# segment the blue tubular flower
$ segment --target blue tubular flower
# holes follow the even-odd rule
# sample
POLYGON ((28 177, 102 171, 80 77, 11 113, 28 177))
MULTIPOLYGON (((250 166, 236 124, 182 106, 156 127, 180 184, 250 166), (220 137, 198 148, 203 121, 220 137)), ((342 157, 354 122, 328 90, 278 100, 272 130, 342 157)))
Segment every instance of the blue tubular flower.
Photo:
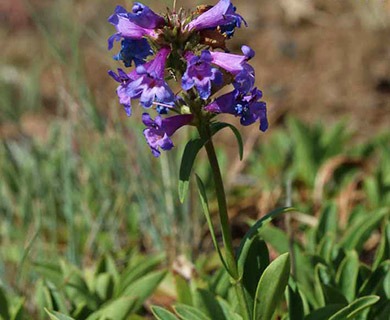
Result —
POLYGON ((156 102, 167 105, 173 105, 175 97, 172 91, 164 79, 164 71, 167 57, 170 53, 170 48, 162 48, 158 52, 153 60, 137 67, 136 72, 139 76, 129 87, 131 94, 135 94, 139 91, 142 91, 140 98, 140 104, 146 108, 150 108, 154 102, 156 102))
POLYGON ((240 27, 242 22, 246 23, 244 19, 239 15, 235 13, 236 9, 231 3, 230 0, 220 0, 217 4, 210 9, 200 15, 195 19, 188 24, 188 30, 197 30, 210 29, 214 28, 219 27, 221 33, 226 35, 228 38, 232 36, 234 32, 234 27, 240 27))
POLYGON ((120 87, 119 85, 117 89, 117 93, 119 100, 119 102, 123 105, 126 112, 127 116, 131 116, 132 112, 131 105, 131 98, 135 98, 139 97, 141 92, 131 95, 128 92, 128 87, 130 83, 135 80, 135 79, 137 75, 133 72, 129 74, 126 74, 122 69, 118 68, 118 74, 111 70, 108 72, 111 77, 116 81, 120 83, 120 87))
POLYGON ((254 68, 247 63, 244 63, 243 66, 242 70, 238 72, 235 76, 233 83, 234 88, 240 92, 240 93, 244 94, 250 91, 253 87, 255 83, 255 73, 254 68))
POLYGON ((173 144, 170 138, 179 128, 190 123, 194 117, 189 114, 173 116, 165 119, 161 118, 161 116, 157 116, 154 121, 147 112, 142 115, 142 121, 147 127, 144 131, 144 135, 149 146, 154 156, 157 157, 160 155, 159 149, 165 150, 169 150, 173 148, 173 144))
POLYGON ((182 78, 182 87, 184 90, 188 90, 195 86, 198 91, 201 98, 205 100, 208 99, 211 93, 212 82, 219 86, 222 82, 222 76, 221 72, 217 69, 212 67, 211 63, 212 61, 212 57, 209 51, 203 50, 200 56, 196 56, 191 53, 186 54, 187 65, 187 69, 184 74, 182 78))
POLYGON ((233 74, 238 74, 243 68, 243 64, 247 59, 245 55, 240 55, 221 52, 213 51, 214 52, 210 52, 212 58, 211 62, 216 65, 233 74))
POLYGON ((124 39, 121 43, 121 51, 113 58, 116 60, 122 60, 125 66, 129 68, 132 64, 133 60, 136 66, 144 63, 147 56, 154 54, 147 40, 145 39, 124 39))
POLYGON ((154 28, 148 28, 142 26, 136 23, 143 19, 136 19, 129 14, 123 7, 117 6, 113 15, 110 16, 108 20, 111 24, 115 26, 118 31, 108 39, 108 49, 111 50, 113 46, 113 41, 118 41, 122 38, 141 39, 145 36, 155 37, 156 35, 154 28))
POLYGON ((262 92, 256 88, 253 88, 252 91, 245 95, 241 94, 238 90, 235 90, 219 97, 205 108, 207 111, 215 113, 226 113, 241 117, 240 121, 242 125, 247 126, 259 120, 260 122, 260 130, 264 132, 268 129, 268 124, 266 108, 266 103, 258 100, 262 98, 262 92))
POLYGON ((149 7, 137 2, 135 2, 132 8, 132 13, 128 13, 128 16, 129 20, 144 28, 153 29, 160 27, 164 24, 165 21, 164 18, 158 15, 149 8, 149 7))
POLYGON ((252 58, 255 54, 253 50, 248 46, 242 46, 242 50, 245 55, 239 55, 220 52, 211 52, 212 58, 212 62, 230 73, 235 76, 233 83, 234 88, 244 94, 248 92, 253 88, 255 81, 255 74, 254 70, 246 61, 252 58))

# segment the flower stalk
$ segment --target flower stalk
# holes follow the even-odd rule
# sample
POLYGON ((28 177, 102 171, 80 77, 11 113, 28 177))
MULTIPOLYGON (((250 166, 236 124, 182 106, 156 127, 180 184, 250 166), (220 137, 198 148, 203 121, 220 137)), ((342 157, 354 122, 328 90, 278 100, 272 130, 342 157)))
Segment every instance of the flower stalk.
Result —
POLYGON ((235 257, 228 213, 228 209, 225 191, 221 172, 212 138, 211 130, 209 124, 202 127, 198 127, 199 134, 206 141, 205 148, 212 171, 215 190, 219 210, 218 210, 221 226, 223 242, 225 249, 225 257, 228 270, 227 270, 231 278, 231 283, 234 285, 236 297, 238 302, 241 314, 244 320, 250 320, 250 308, 247 302, 241 276, 239 275, 237 261, 235 257))

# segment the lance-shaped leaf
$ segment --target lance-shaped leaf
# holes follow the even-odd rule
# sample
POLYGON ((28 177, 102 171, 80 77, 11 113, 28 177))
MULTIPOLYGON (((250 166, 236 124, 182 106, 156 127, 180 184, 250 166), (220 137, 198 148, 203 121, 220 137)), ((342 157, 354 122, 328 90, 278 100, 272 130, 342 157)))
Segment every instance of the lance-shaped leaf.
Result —
POLYGON ((51 320, 75 320, 75 319, 64 314, 54 311, 50 311, 45 308, 45 311, 49 316, 51 320))
POLYGON ((338 320, 353 319, 359 314, 367 308, 368 308, 377 302, 378 302, 379 298, 378 296, 372 295, 371 296, 367 296, 359 298, 354 301, 347 306, 345 307, 328 319, 331 320, 338 320))
POLYGON ((178 319, 174 314, 167 310, 163 308, 156 306, 152 306, 151 309, 153 314, 156 318, 158 320, 178 320, 178 319))
POLYGON ((210 215, 207 197, 206 191, 204 185, 202 181, 198 175, 196 175, 197 182, 198 188, 199 193, 203 210, 205 216, 207 221, 211 237, 220 259, 224 267, 229 273, 229 274, 233 276, 233 275, 229 269, 227 264, 223 256, 217 240, 216 237, 213 224, 211 219, 211 215, 210 215))
POLYGON ((197 308, 181 304, 178 304, 174 306, 174 311, 178 314, 181 319, 186 320, 213 320, 204 314, 204 313, 197 309, 197 308))
MULTIPOLYGON (((197 138, 189 141, 186 145, 183 154, 180 167, 179 176, 179 198, 182 204, 188 191, 189 181, 190 176, 196 157, 200 150, 204 145, 207 141, 207 139, 201 138, 197 138)), ((224 128, 228 127, 232 130, 237 140, 239 146, 239 150, 240 160, 243 156, 243 144, 241 136, 238 130, 233 125, 226 123, 220 122, 216 122, 211 124, 211 136, 213 136, 218 132, 224 128)))
POLYGON ((267 320, 271 319, 284 292, 287 285, 290 272, 290 263, 289 254, 285 253, 274 260, 266 269, 263 273, 258 284, 254 303, 253 320, 267 320))

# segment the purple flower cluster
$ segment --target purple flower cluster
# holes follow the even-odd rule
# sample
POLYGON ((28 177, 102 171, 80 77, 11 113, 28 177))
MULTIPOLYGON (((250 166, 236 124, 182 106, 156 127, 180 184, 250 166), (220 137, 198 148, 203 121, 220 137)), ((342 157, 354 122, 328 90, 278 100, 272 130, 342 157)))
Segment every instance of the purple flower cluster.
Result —
POLYGON ((173 146, 171 136, 180 128, 186 125, 196 125, 201 122, 196 118, 203 117, 208 121, 218 114, 225 113, 240 117, 241 124, 247 126, 259 120, 260 130, 265 131, 268 126, 265 102, 261 101, 262 92, 255 87, 255 72, 248 62, 256 54, 249 46, 242 46, 242 54, 227 53, 225 40, 232 37, 236 28, 246 23, 229 0, 221 0, 214 6, 203 6, 188 15, 184 10, 169 12, 163 16, 154 13, 148 6, 135 2, 130 12, 118 5, 114 13, 108 20, 117 30, 108 40, 108 49, 112 49, 115 41, 121 41, 121 49, 113 58, 122 61, 125 67, 134 67, 129 73, 120 68, 115 72, 110 69, 109 74, 118 83, 117 94, 128 116, 132 115, 132 100, 137 99, 143 108, 157 111, 154 121, 148 113, 143 113, 142 120, 146 127, 144 134, 154 156, 158 157, 161 150, 170 150, 173 146), (222 88, 229 85, 233 87, 233 91, 215 98, 214 95, 222 88), (177 82, 182 88, 175 94, 168 82, 177 82))

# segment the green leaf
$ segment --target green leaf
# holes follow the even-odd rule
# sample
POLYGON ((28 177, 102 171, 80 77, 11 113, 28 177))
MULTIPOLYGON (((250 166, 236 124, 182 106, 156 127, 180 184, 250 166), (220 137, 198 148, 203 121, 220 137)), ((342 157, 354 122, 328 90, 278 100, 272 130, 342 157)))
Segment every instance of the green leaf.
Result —
POLYGON ((288 303, 289 320, 302 320, 304 317, 304 307, 302 295, 299 290, 297 285, 293 279, 294 278, 290 278, 289 281, 287 297, 288 303))
POLYGON ((371 296, 367 296, 359 298, 354 301, 339 311, 331 317, 330 316, 329 320, 339 320, 352 319, 361 312, 368 308, 377 302, 378 302, 379 298, 378 296, 372 295, 371 296))
MULTIPOLYGON (((238 250, 238 257, 240 256, 243 249, 247 241, 251 240, 250 239, 258 234, 260 228, 267 222, 271 220, 277 216, 281 214, 288 213, 294 211, 296 211, 296 209, 292 207, 282 207, 284 208, 279 208, 274 210, 270 212, 254 223, 245 235, 241 241, 240 246, 238 250)), ((239 275, 242 276, 242 274, 239 275)))
POLYGON ((217 299, 220 305, 225 316, 225 319, 228 320, 243 320, 243 318, 238 314, 234 312, 231 307, 226 301, 219 297, 217 297, 217 299))
POLYGON ((20 299, 14 307, 12 308, 11 313, 11 320, 23 320, 24 318, 24 308, 23 310, 24 299, 20 299))
POLYGON ((61 270, 61 268, 58 264, 46 262, 33 262, 34 270, 41 274, 45 279, 50 280, 54 283, 58 284, 62 283, 63 277, 64 279, 63 274, 61 270))
POLYGON ((156 318, 158 320, 178 320, 178 319, 174 314, 167 310, 163 308, 156 306, 152 306, 151 309, 153 314, 156 318))
POLYGON ((76 307, 76 309, 72 312, 72 316, 76 319, 78 320, 85 319, 93 312, 97 309, 90 309, 86 303, 85 302, 83 303, 79 303, 76 307))
POLYGON ((212 134, 214 135, 216 133, 220 130, 224 128, 228 127, 231 129, 235 136, 238 144, 239 150, 239 156, 241 161, 243 157, 243 143, 241 135, 239 130, 234 126, 228 123, 220 122, 216 122, 211 125, 212 134))
POLYGON ((44 309, 49 316, 51 320, 75 320, 75 319, 71 317, 61 313, 54 311, 50 311, 45 308, 46 309, 44 309))
POLYGON ((4 319, 9 319, 10 317, 9 312, 9 308, 7 299, 2 287, 0 287, 0 316, 4 319))
POLYGON ((261 240, 259 234, 247 240, 244 246, 238 259, 238 264, 239 274, 242 274, 242 282, 247 294, 250 296, 246 297, 251 308, 253 311, 253 302, 255 298, 256 294, 257 285, 259 281, 261 276, 266 268, 269 264, 269 254, 267 246, 265 242, 261 240))
POLYGON ((363 284, 360 289, 358 295, 360 297, 374 294, 375 293, 379 290, 384 282, 384 280, 390 271, 390 261, 388 260, 389 261, 384 261, 370 276, 363 284))
POLYGON ((316 243, 320 243, 326 234, 336 234, 337 231, 338 221, 337 207, 335 203, 331 202, 333 203, 328 204, 322 212, 319 221, 318 226, 316 232, 316 243))
POLYGON ((307 184, 311 185, 313 183, 318 167, 318 152, 321 147, 318 142, 318 138, 314 132, 308 127, 301 122, 295 119, 290 118, 287 123, 289 132, 294 143, 294 154, 293 152, 294 159, 293 163, 300 178, 304 180, 307 184))
POLYGON ((145 318, 139 315, 135 314, 131 314, 126 320, 145 320, 145 318))
POLYGON ((210 233, 214 246, 216 249, 220 259, 225 269, 232 275, 223 256, 217 240, 216 237, 211 217, 209 210, 207 195, 204 185, 202 181, 198 175, 196 175, 196 178, 198 189, 199 194, 203 210, 209 229, 210 233))
POLYGON ((220 305, 214 296, 211 292, 203 289, 197 289, 195 295, 195 307, 199 310, 203 312, 212 319, 215 320, 223 320, 225 319, 223 311, 220 305))
POLYGON ((113 295, 114 287, 114 280, 111 274, 107 273, 101 273, 96 276, 96 277, 94 285, 95 285, 95 290, 97 294, 102 301, 105 301, 111 299, 113 295))
POLYGON ((288 281, 290 270, 290 263, 289 254, 285 253, 277 258, 266 268, 261 277, 257 287, 256 297, 254 303, 253 320, 271 320, 274 313, 280 300, 282 297, 288 281))
POLYGON ((261 227, 258 232, 262 239, 264 239, 267 244, 269 245, 280 254, 284 253, 289 252, 289 241, 288 236, 285 231, 281 230, 281 229, 276 227, 271 224, 266 224, 261 227))
POLYGON ((136 298, 127 296, 124 296, 117 299, 110 301, 102 306, 100 309, 88 316, 87 320, 98 320, 102 319, 119 320, 125 320, 132 312, 135 308, 135 305, 137 302, 136 298))
POLYGON ((356 289, 357 280, 359 272, 359 259, 358 255, 356 251, 348 251, 345 257, 341 263, 337 271, 336 277, 336 281, 341 289, 342 292, 348 301, 351 302, 355 298, 357 287, 356 289))
POLYGON ((180 167, 179 176, 179 198, 181 203, 183 203, 186 195, 188 191, 189 181, 190 176, 195 159, 198 153, 203 146, 205 142, 203 139, 197 138, 198 139, 193 139, 188 142, 185 147, 182 158, 180 167))
POLYGON ((335 234, 331 233, 327 233, 320 242, 316 251, 327 263, 330 263, 331 261, 333 251, 336 240, 335 238, 335 234))
POLYGON ((215 272, 210 279, 209 284, 209 289, 216 295, 225 298, 227 297, 229 289, 231 288, 230 277, 226 270, 223 268, 221 268, 215 272))
POLYGON ((325 305, 334 304, 340 304, 347 305, 348 301, 340 291, 336 288, 330 285, 325 284, 321 284, 321 286, 325 301, 325 305))
POLYGON ((64 293, 58 289, 55 285, 48 281, 47 286, 49 290, 50 298, 52 302, 55 307, 54 308, 65 314, 66 313, 68 312, 66 300, 64 293))
POLYGON ((191 288, 189 284, 189 281, 179 274, 175 274, 174 276, 175 284, 177 295, 177 302, 188 305, 193 305, 192 293, 191 288))
MULTIPOLYGON (((96 309, 99 303, 98 297, 92 292, 91 292, 81 271, 73 265, 68 264, 64 262, 61 265, 63 273, 64 283, 65 287, 65 291, 68 296, 72 297, 72 301, 76 304, 86 302, 88 306, 92 309, 96 309)), ((51 287, 52 291, 62 293, 63 290, 59 291, 51 287)), ((64 309, 59 311, 64 312, 64 309)), ((60 287, 60 285, 57 286, 60 287)))
POLYGON ((390 272, 388 272, 385 276, 383 283, 383 287, 386 298, 390 300, 390 272))
POLYGON ((159 271, 153 272, 139 279, 130 285, 123 291, 122 295, 131 297, 136 298, 136 302, 134 304, 134 312, 138 310, 142 305, 147 298, 153 293, 165 276, 167 272, 163 270, 164 271, 159 271))
POLYGON ((329 320, 330 317, 344 307, 346 305, 340 304, 330 304, 316 310, 315 310, 305 317, 304 320, 329 320))
POLYGON ((389 214, 389 209, 385 208, 375 211, 372 215, 371 213, 368 220, 366 216, 358 221, 349 228, 348 228, 346 233, 344 237, 340 240, 340 245, 347 249, 351 250, 352 249, 356 249, 358 252, 373 230, 377 227, 380 222, 385 216, 389 214))
POLYGON ((363 185, 364 190, 367 197, 368 202, 371 207, 378 207, 380 203, 381 197, 381 192, 380 187, 376 178, 372 176, 370 176, 365 178, 363 185))
POLYGON ((390 313, 390 303, 388 302, 387 304, 381 311, 378 315, 376 319, 377 320, 388 320, 388 316, 390 313))
MULTIPOLYGON (((181 162, 179 174, 179 189, 178 187, 180 203, 183 203, 186 195, 188 191, 190 175, 197 155, 200 150, 204 145, 207 141, 201 138, 197 138, 189 141, 185 146, 181 162)), ((212 136, 222 129, 228 127, 232 130, 237 140, 239 146, 239 150, 240 160, 243 156, 243 144, 241 136, 239 131, 233 125, 226 123, 220 122, 216 122, 211 125, 211 134, 212 136)))
POLYGON ((321 278, 321 269, 324 270, 326 270, 326 266, 322 264, 316 264, 314 270, 314 291, 315 295, 320 307, 326 306, 325 305, 325 297, 323 289, 323 282, 321 278))
POLYGON ((118 288, 116 291, 115 296, 118 297, 123 291, 123 290, 141 277, 147 274, 156 268, 162 262, 165 257, 165 254, 152 255, 154 256, 143 257, 133 265, 130 266, 121 274, 118 288))
POLYGON ((97 267, 95 271, 95 275, 97 275, 101 273, 108 273, 112 276, 114 280, 118 280, 119 274, 114 260, 111 255, 105 254, 101 259, 99 262, 97 267))
POLYGON ((39 279, 36 284, 35 293, 35 301, 37 305, 39 311, 41 315, 42 318, 44 313, 44 308, 50 309, 50 310, 54 309, 54 308, 51 296, 50 291, 44 283, 44 280, 40 279, 39 279))
POLYGON ((189 306, 181 304, 178 304, 173 307, 175 311, 179 316, 181 319, 186 320, 213 320, 196 308, 189 306))
POLYGON ((388 220, 386 220, 383 226, 382 230, 382 234, 380 244, 376 252, 374 261, 373 265, 373 269, 376 269, 380 264, 382 262, 390 259, 390 224, 388 220))

